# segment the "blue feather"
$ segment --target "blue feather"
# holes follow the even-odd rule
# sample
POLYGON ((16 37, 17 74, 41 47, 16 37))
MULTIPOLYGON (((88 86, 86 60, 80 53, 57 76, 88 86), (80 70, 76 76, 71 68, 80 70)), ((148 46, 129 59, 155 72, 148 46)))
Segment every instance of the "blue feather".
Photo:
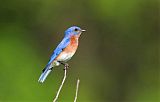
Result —
POLYGON ((61 53, 63 49, 67 47, 67 46, 70 42, 70 38, 66 37, 64 37, 64 38, 54 51, 52 55, 51 56, 50 60, 48 64, 52 63, 53 59, 54 61, 56 57, 61 53))
POLYGON ((46 66, 43 70, 41 75, 38 81, 38 82, 43 83, 51 71, 54 66, 53 67, 52 63, 55 59, 62 51, 65 47, 66 48, 70 41, 70 39, 66 37, 64 37, 64 38, 54 51, 52 55, 51 56, 50 60, 46 66))
POLYGON ((43 83, 51 71, 53 67, 60 65, 59 64, 59 62, 54 60, 56 59, 56 58, 63 50, 64 49, 69 45, 70 41, 70 37, 73 35, 81 34, 81 32, 85 30, 82 30, 79 28, 80 27, 74 26, 69 28, 65 31, 65 35, 62 41, 61 42, 56 48, 52 54, 48 63, 45 68, 44 68, 40 77, 38 81, 42 83, 43 83), (53 61, 55 61, 57 65, 52 64, 53 61))

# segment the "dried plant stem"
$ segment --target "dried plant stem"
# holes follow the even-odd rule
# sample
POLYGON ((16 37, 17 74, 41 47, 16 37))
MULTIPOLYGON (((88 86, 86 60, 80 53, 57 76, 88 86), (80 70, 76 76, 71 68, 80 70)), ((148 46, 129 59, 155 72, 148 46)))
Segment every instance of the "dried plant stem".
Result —
POLYGON ((78 101, 77 100, 78 92, 80 80, 78 78, 76 88, 76 92, 74 100, 74 102, 78 101))
POLYGON ((67 71, 67 66, 65 66, 64 71, 64 76, 61 84, 58 90, 55 98, 54 98, 53 102, 56 102, 59 96, 61 90, 66 79, 67 71))
MULTIPOLYGON (((63 86, 66 79, 67 73, 68 64, 64 64, 65 68, 64 69, 64 76, 60 86, 57 92, 56 96, 53 101, 54 102, 56 102, 59 96, 61 90, 63 86)), ((76 91, 74 101, 75 102, 77 101, 78 92, 80 80, 79 79, 77 80, 76 91)))

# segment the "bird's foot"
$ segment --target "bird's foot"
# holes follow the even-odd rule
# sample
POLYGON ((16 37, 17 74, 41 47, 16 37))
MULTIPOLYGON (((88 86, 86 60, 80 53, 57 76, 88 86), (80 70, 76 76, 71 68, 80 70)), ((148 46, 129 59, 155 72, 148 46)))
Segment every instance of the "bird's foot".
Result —
POLYGON ((62 62, 58 61, 63 65, 64 65, 64 70, 67 70, 69 68, 69 64, 67 63, 62 62))
POLYGON ((69 68, 69 64, 67 63, 65 63, 64 66, 64 70, 67 70, 69 68))

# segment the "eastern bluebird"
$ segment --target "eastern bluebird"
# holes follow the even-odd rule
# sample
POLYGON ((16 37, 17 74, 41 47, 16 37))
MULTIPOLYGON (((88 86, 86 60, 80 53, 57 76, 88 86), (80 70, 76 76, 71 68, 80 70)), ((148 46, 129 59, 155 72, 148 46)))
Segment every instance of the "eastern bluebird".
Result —
POLYGON ((61 64, 65 65, 69 65, 66 62, 71 59, 71 58, 75 53, 77 49, 78 45, 78 40, 82 32, 86 30, 83 30, 80 28, 76 26, 73 26, 69 28, 65 31, 65 34, 63 40, 61 42, 54 51, 47 65, 46 66, 43 70, 41 75, 38 81, 38 82, 42 83, 44 82, 46 78, 52 70, 53 67, 58 66, 61 64))

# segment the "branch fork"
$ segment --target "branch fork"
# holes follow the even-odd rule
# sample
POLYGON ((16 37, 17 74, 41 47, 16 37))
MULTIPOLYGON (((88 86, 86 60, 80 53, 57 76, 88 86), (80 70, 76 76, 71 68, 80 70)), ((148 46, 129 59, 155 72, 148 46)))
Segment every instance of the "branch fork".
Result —
MULTIPOLYGON (((55 97, 53 100, 53 102, 56 102, 58 98, 62 88, 66 79, 67 75, 67 70, 69 66, 66 62, 65 65, 63 62, 64 68, 64 76, 62 80, 61 85, 60 85, 55 97)), ((76 91, 74 101, 75 102, 77 101, 78 92, 80 80, 79 79, 77 80, 76 91)))

